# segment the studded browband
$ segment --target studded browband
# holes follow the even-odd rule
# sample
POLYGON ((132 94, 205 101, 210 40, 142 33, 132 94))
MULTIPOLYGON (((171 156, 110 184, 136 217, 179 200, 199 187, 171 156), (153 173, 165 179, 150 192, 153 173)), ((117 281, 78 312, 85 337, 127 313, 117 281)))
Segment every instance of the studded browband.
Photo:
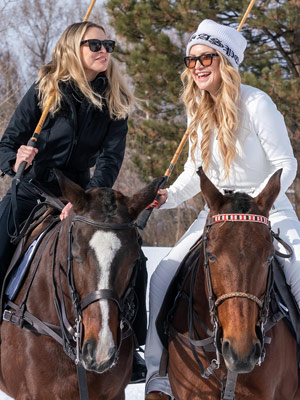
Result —
POLYGON ((216 223, 225 222, 255 222, 264 224, 270 228, 270 224, 269 219, 261 215, 249 214, 218 214, 208 218, 207 223, 208 226, 212 225, 216 223))

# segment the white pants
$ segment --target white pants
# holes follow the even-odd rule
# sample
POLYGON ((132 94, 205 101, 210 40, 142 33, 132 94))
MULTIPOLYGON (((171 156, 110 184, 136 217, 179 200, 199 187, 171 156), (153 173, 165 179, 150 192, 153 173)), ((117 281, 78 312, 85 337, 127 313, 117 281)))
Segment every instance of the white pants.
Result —
MULTIPOLYGON (((145 351, 145 359, 147 368, 146 389, 145 387, 146 394, 152 391, 161 391, 172 396, 170 385, 167 377, 159 377, 159 366, 163 348, 156 330, 155 322, 168 287, 177 270, 180 263, 191 247, 201 235, 207 218, 207 210, 203 210, 188 230, 170 252, 160 263, 151 277, 149 305, 150 309, 149 323, 145 351)), ((269 217, 272 229, 276 234, 279 227, 280 230, 280 237, 290 245, 292 246, 294 253, 292 257, 288 259, 282 259, 283 263, 286 280, 299 306, 300 306, 300 223, 295 212, 292 210, 279 211, 271 212, 269 217)), ((284 253, 286 252, 275 240, 274 243, 275 248, 284 253)))

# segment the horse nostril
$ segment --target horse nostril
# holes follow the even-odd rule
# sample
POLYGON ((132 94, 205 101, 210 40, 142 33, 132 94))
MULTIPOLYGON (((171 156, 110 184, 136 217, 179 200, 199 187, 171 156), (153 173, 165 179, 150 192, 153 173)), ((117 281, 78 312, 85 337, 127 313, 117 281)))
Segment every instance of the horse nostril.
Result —
POLYGON ((224 357, 234 363, 235 362, 236 362, 238 358, 231 344, 230 340, 226 339, 224 339, 222 345, 222 353, 224 357))
POLYGON ((261 355, 262 347, 261 348, 261 344, 259 341, 254 345, 253 354, 256 359, 259 359, 261 355))
POLYGON ((230 341, 226 339, 224 341, 223 339, 222 348, 222 353, 225 354, 223 353, 228 353, 230 350, 230 341))
POLYGON ((95 348, 95 342, 91 339, 88 339, 84 345, 83 350, 83 354, 84 358, 91 360, 93 360, 94 356, 95 348))

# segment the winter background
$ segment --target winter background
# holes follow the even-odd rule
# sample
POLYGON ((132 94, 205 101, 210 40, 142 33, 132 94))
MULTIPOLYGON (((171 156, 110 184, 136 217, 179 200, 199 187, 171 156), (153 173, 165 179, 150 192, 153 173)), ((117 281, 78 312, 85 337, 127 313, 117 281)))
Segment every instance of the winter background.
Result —
MULTIPOLYGON (((162 258, 169 252, 170 248, 168 247, 143 247, 144 253, 148 259, 147 264, 148 276, 148 280, 147 299, 149 298, 149 283, 151 275, 162 258)), ((126 400, 140 400, 144 399, 144 392, 145 384, 135 384, 133 385, 128 385, 126 389, 126 400)), ((13 400, 13 399, 0 391, 0 400, 13 400)), ((147 300, 147 310, 149 310, 149 305, 147 300)))

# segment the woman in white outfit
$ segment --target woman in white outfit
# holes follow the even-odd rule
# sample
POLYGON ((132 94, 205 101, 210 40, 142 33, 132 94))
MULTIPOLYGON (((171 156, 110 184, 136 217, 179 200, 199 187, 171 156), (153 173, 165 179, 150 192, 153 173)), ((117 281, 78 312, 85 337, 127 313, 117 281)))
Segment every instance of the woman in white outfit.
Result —
MULTIPOLYGON (((186 69, 181 76, 184 84, 183 100, 186 106, 188 117, 189 143, 189 156, 183 172, 169 189, 161 189, 158 207, 165 208, 173 208, 200 192, 200 181, 196 171, 201 164, 209 178, 221 192, 232 191, 245 192, 254 197, 261 192, 271 175, 278 169, 282 168, 281 190, 271 210, 270 217, 273 231, 280 229, 280 236, 292 246, 294 252, 293 257, 284 261, 284 270, 287 281, 299 306, 300 303, 300 223, 285 193, 295 178, 297 166, 284 121, 282 116, 269 96, 261 90, 241 84, 238 68, 243 59, 246 41, 240 32, 232 28, 218 24, 210 20, 203 20, 190 39, 187 46, 185 61, 186 69)), ((151 279, 150 288, 150 322, 147 339, 145 356, 148 373, 146 383, 146 400, 160 400, 169 399, 172 395, 168 378, 159 376, 159 365, 162 352, 162 345, 156 331, 155 322, 167 289, 180 263, 192 245, 202 234, 208 212, 206 206, 185 234, 158 266, 151 279)))

